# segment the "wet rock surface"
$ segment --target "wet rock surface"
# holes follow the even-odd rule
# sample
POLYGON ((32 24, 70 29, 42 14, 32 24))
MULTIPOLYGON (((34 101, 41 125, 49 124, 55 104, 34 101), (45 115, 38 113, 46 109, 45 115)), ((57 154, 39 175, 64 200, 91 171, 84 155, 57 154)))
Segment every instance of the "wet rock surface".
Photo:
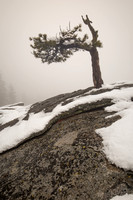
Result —
POLYGON ((126 193, 130 194, 133 193, 133 173, 130 171, 125 171, 122 169, 118 168, 109 161, 107 159, 103 151, 102 139, 99 135, 95 133, 96 129, 109 126, 115 121, 120 119, 120 117, 116 116, 112 118, 105 118, 112 113, 108 113, 103 109, 110 104, 110 100, 107 104, 105 99, 105 104, 101 106, 90 109, 85 109, 87 105, 81 105, 77 110, 73 110, 63 117, 62 116, 58 117, 54 123, 52 123, 51 128, 47 129, 45 133, 26 142, 13 149, 6 152, 0 155, 0 200, 35 200, 88 200, 108 200, 117 195, 123 195, 126 193), (78 113, 78 109, 81 111, 78 113))

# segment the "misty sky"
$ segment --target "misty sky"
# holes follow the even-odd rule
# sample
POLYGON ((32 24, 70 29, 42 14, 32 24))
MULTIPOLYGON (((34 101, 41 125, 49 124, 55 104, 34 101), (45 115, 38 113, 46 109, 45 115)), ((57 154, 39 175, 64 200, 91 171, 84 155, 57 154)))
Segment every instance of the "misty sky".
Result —
POLYGON ((132 50, 133 46, 133 25, 132 21, 133 17, 133 0, 0 0, 0 72, 4 81, 7 86, 13 86, 17 96, 17 101, 23 101, 28 104, 43 100, 58 94, 72 91, 88 87, 93 85, 92 80, 91 62, 89 53, 80 51, 74 55, 64 63, 42 64, 40 59, 35 59, 31 53, 32 49, 30 45, 29 37, 37 36, 40 33, 46 33, 53 38, 59 31, 60 25, 64 30, 68 26, 70 21, 72 27, 81 23, 83 24, 83 34, 88 33, 91 37, 91 35, 88 29, 82 22, 81 15, 85 16, 87 14, 92 21, 95 29, 99 30, 99 38, 103 44, 103 48, 99 49, 101 72, 102 70, 102 76, 105 83, 112 83, 118 81, 133 81, 133 54, 132 50))

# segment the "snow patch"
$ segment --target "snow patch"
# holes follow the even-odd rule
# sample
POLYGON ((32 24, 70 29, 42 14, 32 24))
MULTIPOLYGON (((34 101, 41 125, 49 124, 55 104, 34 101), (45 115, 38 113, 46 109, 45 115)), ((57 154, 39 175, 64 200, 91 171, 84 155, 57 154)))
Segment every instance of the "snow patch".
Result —
POLYGON ((133 194, 126 194, 122 196, 116 196, 109 200, 133 200, 133 194))
MULTIPOLYGON (((72 100, 74 101, 64 105, 61 103, 54 108, 52 112, 46 113, 43 111, 35 114, 31 113, 28 120, 22 120, 27 113, 31 106, 15 106, 3 108, 2 106, 0 109, 0 124, 3 124, 18 117, 19 121, 14 126, 3 129, 0 133, 0 152, 7 150, 15 146, 27 138, 28 138, 34 133, 42 131, 50 121, 52 119, 63 112, 65 112, 74 107, 82 104, 94 102, 104 99, 111 99, 114 103, 113 105, 106 108, 106 111, 110 112, 115 111, 121 116, 121 119, 117 121, 108 127, 96 130, 96 131, 103 139, 103 143, 104 147, 103 150, 110 161, 120 167, 127 169, 133 170, 133 110, 133 103, 130 98, 133 97, 133 87, 128 88, 116 89, 110 91, 99 94, 93 95, 89 93, 82 97, 78 96, 72 100)), ((102 86, 104 88, 109 88, 116 87, 119 83, 115 85, 102 86)))
POLYGON ((110 126, 105 128, 102 128, 95 131, 103 138, 104 149, 103 149, 108 159, 113 163, 122 168, 127 169, 133 170, 133 120, 133 102, 130 101, 132 95, 130 97, 130 91, 132 93, 133 88, 127 88, 129 89, 124 89, 119 92, 121 92, 121 96, 120 96, 118 91, 118 98, 114 99, 115 104, 106 108, 105 110, 109 112, 116 111, 117 111, 117 115, 121 115, 121 119, 117 121, 110 126))
POLYGON ((30 106, 17 106, 14 104, 12 105, 11 105, 0 107, 0 125, 2 125, 10 121, 20 117, 23 116, 25 116, 30 108, 30 106))

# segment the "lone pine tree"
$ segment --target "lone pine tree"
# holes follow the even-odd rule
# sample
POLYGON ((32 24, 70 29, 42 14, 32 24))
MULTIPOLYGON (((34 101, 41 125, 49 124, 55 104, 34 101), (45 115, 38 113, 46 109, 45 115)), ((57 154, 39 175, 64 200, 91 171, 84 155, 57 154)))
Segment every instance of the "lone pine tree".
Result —
POLYGON ((92 35, 92 39, 90 43, 86 40, 89 38, 87 34, 85 34, 82 38, 78 36, 78 32, 82 31, 81 26, 81 24, 80 24, 72 29, 69 27, 66 31, 62 31, 60 28, 59 36, 53 39, 49 39, 46 34, 40 34, 36 37, 30 38, 30 40, 32 40, 34 44, 30 46, 33 48, 33 54, 36 58, 40 58, 44 64, 45 61, 49 64, 53 62, 65 62, 73 53, 78 51, 81 50, 90 52, 92 64, 93 80, 94 85, 96 88, 100 88, 102 86, 103 82, 100 69, 99 58, 97 47, 102 47, 102 43, 98 39, 98 31, 95 30, 91 24, 92 24, 87 15, 85 20, 82 15, 82 19, 85 25, 87 25, 92 35))

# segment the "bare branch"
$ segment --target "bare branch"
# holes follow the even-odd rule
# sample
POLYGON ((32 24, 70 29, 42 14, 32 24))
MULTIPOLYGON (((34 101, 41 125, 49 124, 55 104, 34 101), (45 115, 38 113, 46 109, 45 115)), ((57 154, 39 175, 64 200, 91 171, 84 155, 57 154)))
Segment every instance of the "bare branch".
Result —
POLYGON ((98 31, 95 30, 91 24, 93 23, 90 20, 86 14, 86 19, 85 20, 82 15, 82 18, 83 22, 88 26, 90 31, 92 35, 92 40, 90 43, 88 40, 88 35, 86 34, 82 37, 78 37, 78 33, 83 30, 81 28, 81 24, 80 24, 72 29, 71 29, 70 24, 69 22, 69 27, 64 30, 63 31, 60 26, 60 29, 59 36, 56 35, 56 37, 51 39, 47 38, 47 34, 39 34, 38 37, 30 38, 29 39, 34 42, 32 43, 34 44, 30 46, 33 48, 33 54, 36 58, 40 58, 44 64, 44 62, 45 62, 49 64, 55 62, 64 62, 75 52, 80 50, 87 51, 91 54, 93 77, 94 86, 98 88, 103 84, 103 80, 102 80, 99 62, 99 58, 97 48, 102 46, 101 42, 98 40, 98 31))
POLYGON ((91 24, 93 22, 89 20, 91 19, 88 18, 88 15, 86 15, 86 19, 85 20, 82 15, 82 18, 83 22, 87 25, 88 25, 89 28, 92 34, 93 39, 92 41, 93 45, 96 41, 97 42, 98 35, 98 31, 95 30, 91 24))

